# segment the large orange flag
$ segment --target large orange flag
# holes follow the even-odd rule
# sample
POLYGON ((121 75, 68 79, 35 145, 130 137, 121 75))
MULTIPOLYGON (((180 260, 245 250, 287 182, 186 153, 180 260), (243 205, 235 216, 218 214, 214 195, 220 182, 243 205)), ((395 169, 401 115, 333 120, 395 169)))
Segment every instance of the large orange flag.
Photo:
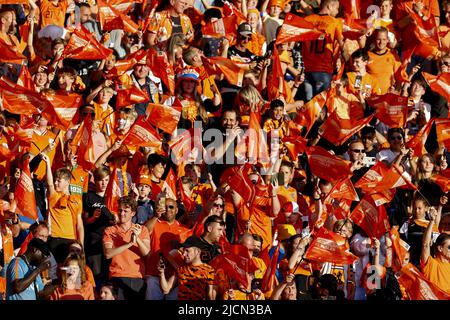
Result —
POLYGON ((224 37, 228 35, 234 35, 236 38, 238 24, 237 23, 237 16, 233 15, 232 16, 224 17, 215 21, 202 26, 202 35, 216 38, 220 38, 224 37))
POLYGON ((147 115, 148 113, 147 119, 151 124, 169 134, 173 134, 177 127, 179 120, 181 116, 181 108, 176 106, 169 106, 157 104, 150 103, 147 110, 147 115))
POLYGON ((100 23, 103 31, 110 31, 116 29, 120 29, 126 31, 124 32, 137 33, 139 30, 139 26, 126 15, 117 10, 113 7, 101 0, 98 0, 98 6, 99 10, 98 11, 100 23))
POLYGON ((172 161, 177 165, 190 161, 190 157, 198 155, 203 155, 205 152, 204 148, 202 144, 202 133, 200 128, 191 128, 180 133, 175 137, 173 137, 168 143, 172 153, 172 161), (198 154, 194 153, 198 152, 198 154))
POLYGON ((264 293, 270 292, 274 290, 274 289, 277 284, 276 274, 280 249, 280 243, 279 241, 275 249, 267 269, 263 277, 261 285, 261 291, 264 293))
POLYGON ((306 150, 310 167, 313 174, 325 180, 333 182, 350 177, 353 174, 350 170, 351 162, 345 160, 333 155, 329 152, 323 148, 319 146, 315 146, 309 147, 306 150))
POLYGON ((384 205, 376 206, 371 196, 367 194, 358 204, 352 212, 349 218, 358 225, 366 232, 369 237, 374 237, 378 239, 384 234, 390 230, 389 222, 386 211, 384 205))
POLYGON ((109 78, 118 77, 122 75, 126 72, 131 69, 140 61, 144 59, 147 59, 147 52, 143 49, 141 49, 129 55, 128 54, 127 59, 117 60, 113 68, 106 74, 106 78, 109 78))
POLYGON ((352 181, 348 178, 342 180, 337 182, 330 191, 327 196, 327 198, 340 199, 342 199, 354 201, 359 201, 359 197, 353 185, 352 181))
POLYGON ((122 144, 131 146, 144 147, 152 147, 157 149, 161 149, 162 143, 161 139, 152 125, 143 116, 139 116, 138 118, 128 132, 122 144))
MULTIPOLYGON (((246 141, 248 161, 249 164, 260 164, 263 168, 268 169, 270 166, 270 160, 268 151, 268 147, 266 139, 260 126, 260 116, 259 112, 252 112, 251 110, 250 114, 249 127, 246 133, 247 137, 247 141, 246 141)), ((239 144, 236 149, 239 150, 239 144)))
POLYGON ((92 137, 93 131, 93 122, 90 117, 86 117, 79 127, 71 143, 71 145, 77 148, 78 164, 86 170, 88 171, 94 168, 94 165, 96 160, 94 150, 95 146, 94 146, 92 137))
POLYGON ((391 93, 387 93, 387 94, 375 97, 368 100, 367 103, 375 109, 375 117, 379 119, 382 122, 390 127, 397 128, 403 128, 406 122, 407 117, 408 113, 408 98, 391 93))
POLYGON ((427 82, 432 90, 436 92, 442 96, 448 101, 450 100, 450 73, 446 72, 447 73, 441 73, 441 74, 437 76, 424 72, 422 72, 422 74, 424 78, 427 82))
POLYGON ((207 73, 211 75, 216 74, 223 74, 227 80, 229 82, 234 85, 241 87, 242 86, 243 78, 245 70, 243 69, 244 63, 240 62, 236 62, 226 58, 217 56, 218 57, 206 58, 202 57, 204 64, 205 69, 207 73))
POLYGON ((26 88, 33 91, 37 91, 36 90, 35 84, 29 71, 27 67, 25 65, 23 66, 22 66, 17 82, 18 85, 26 88))
POLYGON ((410 48, 406 48, 403 54, 402 62, 400 66, 397 70, 394 75, 396 81, 401 82, 409 82, 409 76, 406 71, 409 63, 411 62, 411 59, 413 54, 416 49, 416 46, 414 46, 410 48))
POLYGON ((282 25, 277 37, 276 43, 297 42, 311 40, 315 40, 322 36, 324 36, 322 32, 316 29, 314 25, 303 18, 291 13, 287 13, 285 17, 283 25, 282 25))
POLYGON ((277 98, 281 95, 286 99, 287 97, 287 90, 286 83, 284 79, 284 75, 281 64, 279 55, 278 50, 274 47, 272 58, 272 72, 269 76, 267 85, 268 89, 268 96, 270 101, 277 98))
POLYGON ((136 87, 136 86, 132 85, 130 88, 119 90, 117 90, 116 104, 116 108, 119 108, 139 103, 144 103, 150 101, 150 100, 146 91, 136 87))
POLYGON ((17 208, 20 210, 21 214, 34 220, 38 220, 38 215, 34 189, 31 176, 29 165, 30 160, 27 156, 27 158, 23 164, 21 175, 18 181, 14 194, 15 199, 17 204, 17 208))
POLYGON ((172 168, 170 168, 169 172, 165 180, 164 181, 162 189, 166 192, 167 197, 176 200, 178 199, 177 194, 177 179, 172 168))
POLYGON ((115 167, 114 166, 112 173, 111 173, 109 182, 105 192, 105 205, 111 213, 117 216, 119 211, 119 200, 122 195, 118 178, 117 168, 115 167))
POLYGON ((399 284, 405 288, 407 294, 411 300, 450 300, 450 295, 446 293, 440 289, 433 283, 427 279, 425 277, 415 266, 409 263, 400 270, 400 275, 398 279, 399 284))
MULTIPOLYGON (((135 3, 140 3, 144 4, 148 1, 140 0, 131 1, 123 0, 106 0, 107 4, 112 7, 116 10, 124 14, 125 14, 131 11, 135 7, 135 3)), ((156 4, 161 1, 156 0, 156 4)))
POLYGON ((36 92, 20 86, 14 84, 12 85, 8 82, 0 78, 0 94, 3 100, 3 108, 9 112, 15 114, 38 114, 40 113, 39 109, 43 109, 49 105, 49 102, 36 92))
POLYGON ((407 141, 406 146, 408 148, 414 149, 413 150, 413 155, 416 157, 420 156, 425 153, 427 153, 426 149, 425 148, 425 144, 427 140, 433 124, 434 124, 434 119, 429 120, 426 125, 419 130, 419 131, 414 137, 407 141))
POLYGON ((315 96, 308 102, 304 106, 303 110, 298 111, 296 116, 294 122, 302 126, 306 127, 306 136, 319 116, 321 112, 323 107, 327 101, 328 97, 328 91, 323 91, 315 96))
POLYGON ((84 26, 78 26, 74 31, 69 41, 64 50, 63 57, 72 59, 81 60, 100 60, 105 59, 112 54, 112 50, 106 48, 101 44, 97 41, 93 34, 91 34, 84 26))
POLYGON ((256 193, 255 187, 249 178, 248 175, 244 173, 245 166, 240 166, 242 167, 236 165, 232 167, 225 170, 222 175, 220 179, 221 183, 226 183, 242 197, 246 205, 249 206, 253 203, 256 193))
POLYGON ((445 169, 447 170, 442 171, 438 174, 433 175, 430 179, 430 181, 431 181, 438 185, 444 193, 448 193, 450 190, 450 169, 445 169))
POLYGON ((393 226, 389 232, 393 250, 392 263, 393 270, 397 272, 402 268, 403 262, 410 248, 410 245, 401 239, 398 231, 399 227, 400 226, 393 226))
POLYGON ((289 155, 292 160, 296 160, 297 159, 299 154, 303 153, 306 149, 307 145, 307 140, 304 138, 300 136, 286 136, 281 139, 283 143, 283 145, 287 148, 289 155))
POLYGON ((325 262, 329 262, 341 265, 346 265, 351 264, 358 259, 358 257, 349 252, 346 243, 346 239, 336 233, 321 227, 315 235, 313 240, 305 253, 304 258, 312 261, 325 262))
POLYGON ((78 118, 78 113, 79 109, 83 103, 83 100, 81 95, 74 93, 66 94, 46 93, 45 96, 52 105, 54 107, 54 111, 58 114, 60 119, 69 124, 77 122, 78 118))
POLYGON ((15 46, 8 45, 4 40, 0 38, 0 62, 18 64, 24 64, 24 63, 27 59, 23 54, 19 52, 15 46))
POLYGON ((437 118, 434 120, 436 127, 437 137, 438 143, 444 145, 448 150, 450 147, 450 119, 437 118))
POLYGON ((329 116, 319 129, 319 133, 326 139, 330 142, 336 145, 341 145, 357 132, 367 125, 372 119, 374 115, 359 120, 347 119, 343 119, 338 116, 336 111, 329 116))
POLYGON ((165 85, 169 91, 170 95, 174 95, 175 89, 175 76, 173 66, 168 59, 167 53, 165 51, 157 50, 154 48, 149 48, 147 56, 147 64, 152 71, 155 76, 161 79, 161 80, 165 85))

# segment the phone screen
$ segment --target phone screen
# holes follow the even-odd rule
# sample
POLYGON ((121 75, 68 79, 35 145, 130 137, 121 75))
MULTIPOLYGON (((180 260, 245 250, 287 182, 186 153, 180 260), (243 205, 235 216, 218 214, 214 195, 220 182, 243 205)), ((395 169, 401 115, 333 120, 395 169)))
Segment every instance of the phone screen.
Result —
POLYGON ((285 185, 285 178, 284 173, 281 173, 281 172, 277 174, 278 181, 278 185, 285 185))

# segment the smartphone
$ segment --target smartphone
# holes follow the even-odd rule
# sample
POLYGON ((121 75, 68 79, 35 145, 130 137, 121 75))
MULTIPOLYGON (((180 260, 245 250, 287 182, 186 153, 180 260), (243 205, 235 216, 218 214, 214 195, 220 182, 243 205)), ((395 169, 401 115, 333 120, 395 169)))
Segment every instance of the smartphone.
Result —
POLYGON ((361 75, 357 75, 355 81, 354 85, 354 89, 360 89, 361 87, 362 81, 362 77, 361 75))
POLYGON ((364 166, 372 166, 374 165, 376 161, 375 157, 364 157, 362 161, 363 161, 364 166))
POLYGON ((278 183, 279 186, 285 185, 285 177, 284 173, 279 172, 277 175, 278 183))

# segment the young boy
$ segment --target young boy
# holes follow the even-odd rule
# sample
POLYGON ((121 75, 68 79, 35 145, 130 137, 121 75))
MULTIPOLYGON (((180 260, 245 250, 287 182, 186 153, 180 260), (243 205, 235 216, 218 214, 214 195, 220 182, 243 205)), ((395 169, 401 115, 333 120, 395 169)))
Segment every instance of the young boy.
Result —
POLYGON ((138 189, 137 203, 138 205, 136 215, 132 217, 132 222, 142 225, 146 222, 152 217, 154 213, 150 198, 151 192, 151 186, 152 182, 149 174, 147 170, 141 170, 138 180, 136 181, 137 191, 138 189))
POLYGON ((46 164, 46 177, 48 188, 48 202, 49 210, 47 219, 49 224, 51 239, 47 242, 58 263, 62 263, 67 256, 69 243, 73 240, 78 240, 84 244, 84 228, 82 218, 82 199, 77 195, 71 195, 69 189, 70 183, 72 176, 70 170, 66 168, 61 168, 56 171, 53 178, 50 159, 46 154, 40 155, 46 164))

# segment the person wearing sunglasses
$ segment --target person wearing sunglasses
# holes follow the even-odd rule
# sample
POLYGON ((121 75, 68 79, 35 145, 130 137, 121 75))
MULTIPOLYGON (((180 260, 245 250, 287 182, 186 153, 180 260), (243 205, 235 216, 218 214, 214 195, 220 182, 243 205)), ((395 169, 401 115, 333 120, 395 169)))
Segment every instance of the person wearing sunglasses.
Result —
POLYGON ((390 128, 388 131, 388 141, 390 145, 389 149, 384 149, 377 153, 376 158, 377 161, 382 161, 389 166, 394 165, 394 164, 401 167, 400 169, 406 169, 406 171, 409 171, 411 167, 411 161, 412 150, 406 148, 405 143, 405 137, 404 132, 402 128, 390 128))

